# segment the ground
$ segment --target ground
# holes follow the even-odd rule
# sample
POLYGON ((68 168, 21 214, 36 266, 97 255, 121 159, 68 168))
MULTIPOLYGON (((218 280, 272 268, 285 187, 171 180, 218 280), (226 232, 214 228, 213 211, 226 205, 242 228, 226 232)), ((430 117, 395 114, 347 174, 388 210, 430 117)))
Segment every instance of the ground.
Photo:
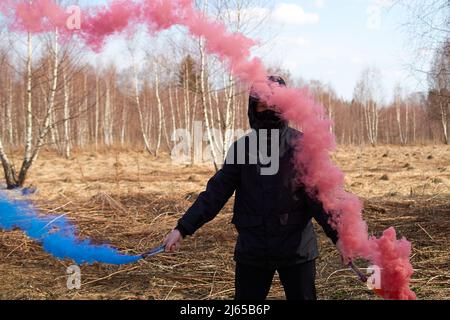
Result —
MULTIPOLYGON (((187 166, 173 165, 168 157, 154 158, 137 151, 111 151, 107 152, 77 152, 72 159, 65 160, 44 152, 30 174, 29 183, 39 189, 33 199, 41 211, 67 215, 78 226, 80 237, 90 237, 100 243, 111 243, 127 253, 141 253, 160 244, 166 234, 195 199, 213 173, 211 166, 187 166)), ((68 290, 66 269, 73 262, 58 260, 43 252, 41 246, 28 238, 20 231, 0 232, 0 299, 231 299, 234 292, 234 263, 232 257, 236 234, 231 224, 232 204, 231 200, 217 218, 183 243, 182 250, 176 254, 165 254, 128 266, 115 266, 99 264, 81 266, 82 286, 80 290, 68 290)), ((406 236, 413 244, 412 261, 415 272, 411 286, 420 299, 450 299, 450 232, 450 147, 438 146, 397 147, 381 146, 377 147, 342 147, 332 156, 346 174, 346 188, 361 197, 365 204, 364 217, 367 221, 371 234, 378 235, 388 226, 395 226, 400 236, 406 236)), ((329 240, 325 238, 321 230, 317 227, 321 254, 317 267, 317 286, 319 299, 379 299, 358 281, 354 274, 340 265, 339 255, 329 240)), ((270 299, 283 299, 283 292, 277 277, 270 294, 270 299)), ((360 267, 368 266, 365 261, 356 261, 360 267)))

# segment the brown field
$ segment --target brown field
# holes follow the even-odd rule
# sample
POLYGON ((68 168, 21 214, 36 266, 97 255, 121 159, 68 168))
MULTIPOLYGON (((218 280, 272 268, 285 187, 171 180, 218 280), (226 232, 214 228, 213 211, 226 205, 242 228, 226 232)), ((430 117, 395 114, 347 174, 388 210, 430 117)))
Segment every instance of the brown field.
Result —
MULTIPOLYGON (((213 171, 210 166, 173 166, 167 156, 155 159, 138 152, 113 151, 108 153, 79 153, 71 160, 60 159, 49 153, 43 154, 31 172, 29 183, 40 189, 33 199, 43 211, 68 215, 78 226, 81 237, 90 237, 99 242, 108 242, 128 253, 141 253, 159 244, 202 189, 213 171)), ((184 241, 181 252, 171 255, 164 254, 132 265, 116 266, 98 264, 81 266, 83 288, 70 292, 66 287, 66 268, 73 262, 56 260, 42 250, 40 246, 18 231, 0 233, 0 299, 231 299, 234 292, 234 263, 232 257, 236 231, 230 223, 232 206, 231 200, 220 215, 191 238, 184 241)), ((436 146, 396 147, 383 146, 375 148, 344 147, 333 156, 346 173, 347 188, 365 200, 365 215, 371 233, 377 235, 388 226, 395 226, 400 234, 413 242, 412 263, 415 270, 412 286, 420 299, 450 299, 450 147, 436 146)), ((362 285, 350 271, 340 265, 338 253, 318 229, 321 255, 318 261, 317 287, 319 299, 379 299, 362 285)), ((281 299, 285 296, 277 279, 270 293, 270 299, 281 299)), ((358 265, 364 267, 366 262, 358 261, 358 265)))

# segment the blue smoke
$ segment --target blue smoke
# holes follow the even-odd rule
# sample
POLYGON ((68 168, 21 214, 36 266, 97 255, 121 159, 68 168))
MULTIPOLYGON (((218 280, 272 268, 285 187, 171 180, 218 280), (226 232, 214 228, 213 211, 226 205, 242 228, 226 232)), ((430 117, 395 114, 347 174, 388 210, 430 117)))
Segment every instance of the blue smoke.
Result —
POLYGON ((65 216, 61 216, 39 215, 29 200, 10 200, 5 192, 0 191, 0 228, 9 231, 15 229, 19 229, 23 231, 31 238, 42 244, 44 250, 59 259, 63 259, 68 258, 73 260, 78 264, 86 263, 91 264, 95 262, 121 265, 135 262, 141 259, 143 256, 134 256, 122 254, 116 249, 108 245, 95 245, 88 239, 81 240, 76 237, 76 227, 71 224, 65 216))

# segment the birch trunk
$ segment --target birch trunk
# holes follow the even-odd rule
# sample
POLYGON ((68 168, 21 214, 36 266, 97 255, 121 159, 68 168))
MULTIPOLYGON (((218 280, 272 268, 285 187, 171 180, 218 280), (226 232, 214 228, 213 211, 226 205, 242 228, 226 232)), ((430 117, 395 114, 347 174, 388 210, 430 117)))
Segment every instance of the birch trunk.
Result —
POLYGON ((405 127, 404 142, 406 145, 409 141, 409 105, 408 101, 406 101, 405 108, 405 127))
POLYGON ((88 109, 88 99, 87 80, 87 76, 85 73, 83 80, 83 106, 79 113, 79 143, 80 147, 84 147, 85 146, 88 139, 87 138, 87 133, 89 125, 88 122, 88 115, 87 117, 88 109))
POLYGON ((63 69, 62 75, 63 79, 63 83, 64 105, 63 110, 64 116, 64 120, 63 124, 64 130, 64 156, 66 159, 70 158, 71 153, 70 132, 70 124, 69 119, 70 121, 69 100, 69 92, 66 73, 63 69))
POLYGON ((400 143, 403 144, 404 144, 404 140, 401 122, 401 101, 399 97, 396 97, 395 101, 396 117, 397 127, 398 127, 400 143))
POLYGON ((233 118, 233 107, 234 93, 234 80, 232 75, 230 73, 228 81, 226 111, 225 122, 223 128, 224 131, 222 135, 223 136, 222 155, 222 160, 225 160, 227 155, 228 149, 231 139, 231 135, 233 124, 232 122, 233 118))
POLYGON ((99 77, 97 73, 96 76, 96 87, 95 106, 94 131, 95 147, 97 150, 98 146, 99 128, 99 124, 100 110, 99 112, 100 105, 99 98, 100 100, 99 93, 99 77))
POLYGON ((164 133, 166 143, 168 148, 170 148, 170 144, 168 136, 167 131, 165 120, 165 114, 160 95, 160 90, 159 69, 156 61, 154 62, 155 78, 155 91, 157 102, 159 118, 159 126, 158 139, 156 151, 156 155, 158 154, 161 144, 162 134, 164 133))
POLYGON ((120 137, 121 145, 124 146, 125 144, 126 122, 127 124, 127 106, 124 98, 122 110, 121 128, 121 132, 120 137))
POLYGON ((413 115, 412 114, 413 119, 413 143, 416 143, 416 108, 414 105, 412 109, 413 115))
POLYGON ((200 86, 201 100, 203 108, 203 113, 207 130, 207 135, 211 151, 214 166, 217 172, 218 171, 218 167, 216 150, 214 140, 207 110, 207 104, 205 88, 205 71, 206 67, 205 50, 204 41, 201 37, 199 40, 200 58, 201 58, 200 69, 200 86))
POLYGON ((52 110, 50 117, 50 134, 51 140, 57 151, 59 155, 62 155, 62 148, 60 142, 61 142, 57 125, 57 119, 55 110, 52 110))
POLYGON ((181 114, 179 108, 180 110, 180 104, 178 91, 178 87, 175 87, 175 106, 178 120, 178 124, 181 129, 182 123, 181 114))
POLYGON ((32 44, 31 34, 29 31, 27 42, 27 87, 26 120, 25 147, 25 153, 23 163, 24 165, 31 160, 32 152, 33 128, 33 120, 32 97, 32 57, 33 53, 32 44))
POLYGON ((110 135, 111 127, 110 129, 111 123, 111 93, 110 84, 108 80, 106 82, 106 94, 105 99, 104 120, 104 127, 103 125, 104 141, 105 145, 109 147, 112 143, 110 139, 110 135))
MULTIPOLYGON (((23 186, 28 171, 37 158, 47 136, 51 128, 51 117, 55 104, 55 100, 58 78, 58 71, 59 67, 58 52, 59 48, 58 43, 58 31, 56 30, 54 34, 54 61, 52 82, 49 95, 46 113, 42 127, 40 128, 38 137, 35 145, 32 149, 32 133, 27 123, 27 144, 30 143, 28 151, 26 149, 24 160, 19 173, 18 182, 19 186, 23 186)), ((28 51, 27 73, 28 71, 27 82, 27 94, 28 96, 27 111, 32 112, 31 97, 31 85, 32 81, 31 66, 31 54, 32 56, 31 42, 30 37, 28 42, 29 46, 28 51)), ((32 121, 32 117, 26 121, 32 121)))
POLYGON ((444 104, 446 103, 441 101, 439 103, 440 108, 441 120, 442 127, 444 139, 444 143, 447 145, 449 144, 448 133, 448 110, 449 106, 444 104))
POLYGON ((19 182, 17 178, 13 163, 10 161, 4 149, 4 148, 1 137, 0 138, 0 158, 2 165, 5 177, 7 188, 8 189, 14 189, 18 187, 19 187, 19 182))
POLYGON ((190 130, 190 91, 189 78, 190 76, 189 69, 186 64, 186 69, 184 83, 184 99, 185 119, 185 126, 186 130, 190 130))
POLYGON ((169 85, 169 93, 168 91, 169 97, 169 103, 171 115, 172 127, 172 132, 176 132, 175 131, 177 128, 176 120, 176 116, 173 102, 172 91, 172 87, 173 86, 169 85))
POLYGON ((154 155, 150 147, 150 143, 147 135, 144 120, 144 116, 142 111, 140 99, 139 94, 139 87, 137 69, 135 63, 133 63, 134 83, 134 95, 136 107, 138 111, 139 120, 141 129, 141 133, 144 141, 144 145, 146 150, 150 155, 154 155))
POLYGON ((14 140, 12 118, 13 93, 13 85, 12 76, 8 71, 8 84, 7 82, 8 88, 8 95, 6 109, 6 126, 8 137, 8 141, 11 146, 15 145, 14 144, 14 140))

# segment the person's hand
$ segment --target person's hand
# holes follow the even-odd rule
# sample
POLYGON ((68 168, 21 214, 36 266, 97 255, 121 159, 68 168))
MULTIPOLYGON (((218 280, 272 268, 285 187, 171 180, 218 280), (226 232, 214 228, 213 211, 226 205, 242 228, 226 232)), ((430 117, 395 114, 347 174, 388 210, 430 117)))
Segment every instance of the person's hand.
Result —
POLYGON ((172 232, 167 235, 164 241, 165 248, 165 252, 170 253, 171 253, 175 252, 179 250, 181 246, 182 236, 180 232, 176 229, 175 228, 172 232))

